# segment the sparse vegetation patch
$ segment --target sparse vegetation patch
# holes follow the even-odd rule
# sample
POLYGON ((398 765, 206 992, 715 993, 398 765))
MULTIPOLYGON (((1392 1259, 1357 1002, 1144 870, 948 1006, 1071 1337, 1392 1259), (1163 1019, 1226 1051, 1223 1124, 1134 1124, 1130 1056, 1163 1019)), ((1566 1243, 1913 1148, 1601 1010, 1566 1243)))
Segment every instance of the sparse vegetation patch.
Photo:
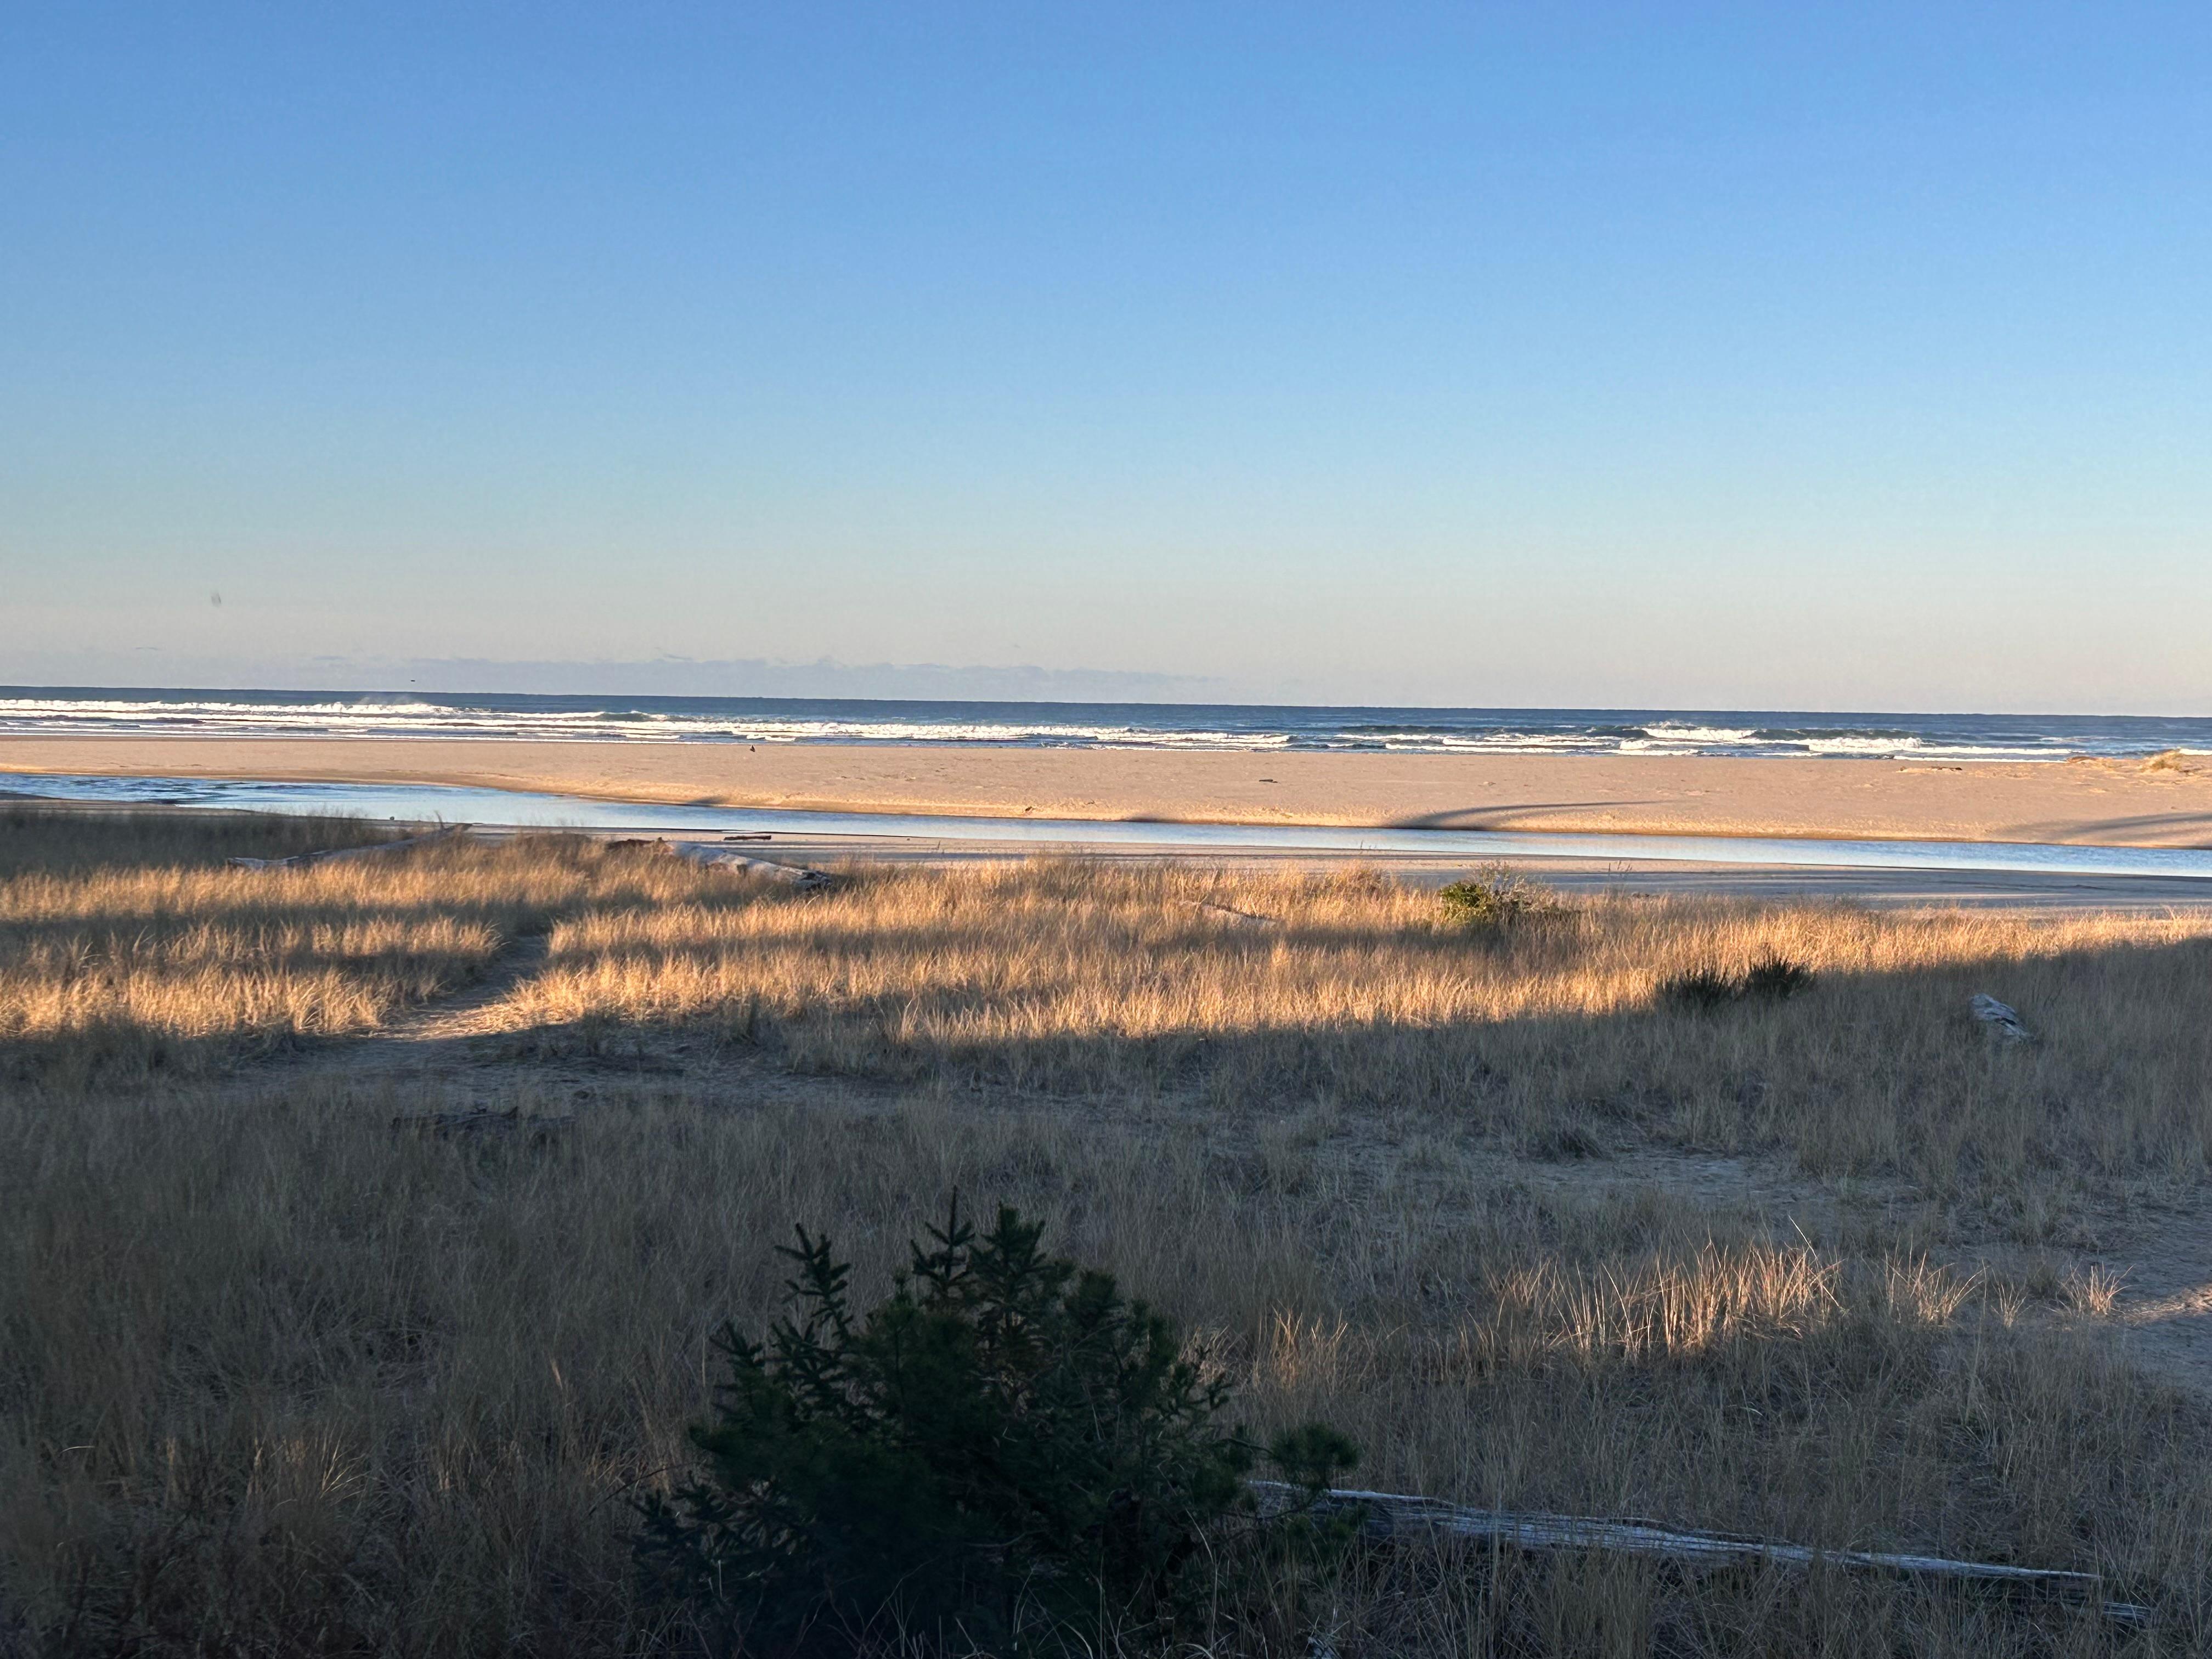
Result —
POLYGON ((1502 866, 1491 866, 1473 876, 1450 883, 1439 890, 1438 899, 1449 921, 1460 927, 1477 931, 1503 928, 1535 917, 1556 913, 1563 908, 1553 890, 1502 866))

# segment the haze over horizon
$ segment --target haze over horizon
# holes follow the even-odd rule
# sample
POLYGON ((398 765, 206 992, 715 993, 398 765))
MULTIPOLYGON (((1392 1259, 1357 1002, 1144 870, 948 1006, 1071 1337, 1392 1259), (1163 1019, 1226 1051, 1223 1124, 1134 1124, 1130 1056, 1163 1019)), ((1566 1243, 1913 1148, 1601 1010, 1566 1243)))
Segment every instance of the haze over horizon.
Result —
POLYGON ((101 5, 21 15, 0 58, 0 682, 322 689, 611 690, 624 670, 683 691, 847 696, 999 696, 1497 707, 2212 714, 2212 429, 2203 272, 2212 268, 2212 14, 2179 8, 1622 8, 789 10, 393 6, 347 17, 219 4, 178 14, 101 5))

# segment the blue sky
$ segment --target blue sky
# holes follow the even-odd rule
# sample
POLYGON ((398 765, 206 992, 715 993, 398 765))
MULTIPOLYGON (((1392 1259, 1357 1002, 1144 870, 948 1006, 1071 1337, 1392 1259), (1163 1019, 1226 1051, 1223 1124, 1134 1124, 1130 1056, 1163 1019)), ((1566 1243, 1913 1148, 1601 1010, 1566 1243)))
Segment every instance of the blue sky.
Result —
POLYGON ((2212 13, 2200 7, 744 7, 648 5, 11 7, 0 49, 0 679, 146 684, 388 684, 399 672, 562 686, 563 666, 695 659, 697 690, 762 690, 760 661, 1087 671, 1086 689, 1355 702, 2212 711, 2212 13))

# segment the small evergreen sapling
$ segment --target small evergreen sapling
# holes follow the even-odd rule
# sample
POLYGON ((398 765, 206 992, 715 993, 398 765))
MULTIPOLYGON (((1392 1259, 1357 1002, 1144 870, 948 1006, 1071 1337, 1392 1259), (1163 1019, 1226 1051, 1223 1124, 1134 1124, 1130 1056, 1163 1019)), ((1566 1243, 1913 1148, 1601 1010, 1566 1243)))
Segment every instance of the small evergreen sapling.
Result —
MULTIPOLYGON (((1243 1504, 1255 1449, 1216 1423, 1228 1395, 1162 1313, 1122 1297, 1112 1277, 1042 1253, 1042 1229, 1006 1206, 981 1237, 954 1204, 945 1226, 915 1245, 890 1298, 858 1318, 830 1242, 799 1229, 788 1312, 758 1344, 726 1328, 716 1340, 730 1367, 711 1422, 691 1431, 709 1467, 704 1477, 646 1505, 638 1554, 659 1593, 686 1607, 723 1649, 769 1653, 846 1653, 873 1638, 992 1652, 1093 1644, 1103 1632, 1173 1620, 1208 1527, 1243 1504)), ((1280 1444, 1309 1486, 1357 1455, 1341 1438, 1316 1428, 1280 1444)))

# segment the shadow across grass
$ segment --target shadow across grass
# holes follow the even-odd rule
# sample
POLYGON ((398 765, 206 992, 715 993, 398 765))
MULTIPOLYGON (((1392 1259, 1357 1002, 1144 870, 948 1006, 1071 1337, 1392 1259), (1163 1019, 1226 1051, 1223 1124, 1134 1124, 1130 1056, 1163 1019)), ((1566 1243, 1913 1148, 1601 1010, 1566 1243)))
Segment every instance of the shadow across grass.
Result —
POLYGON ((1566 1124, 1646 1143, 1723 1153, 1780 1152, 1817 1176, 1897 1177, 1942 1200, 2021 1212, 2023 1186, 2202 1181, 2212 1151, 2212 1024, 2199 1015, 2212 950, 2198 923, 2063 925, 1960 916, 1878 916, 1832 906, 1779 910, 1705 904, 1587 906, 1557 925, 1472 939, 1419 921, 1285 915, 1272 932, 1246 933, 1164 912, 1127 930, 1045 908, 1011 921, 985 904, 934 916, 871 915, 867 899, 762 896, 750 909, 580 921, 557 932, 544 979, 520 988, 508 1016, 556 1052, 563 1029, 590 1014, 648 1042, 656 1030, 750 1045, 802 1073, 1115 1102, 1178 1102, 1260 1118, 1320 1107, 1427 1114, 1453 1128, 1540 1145, 1566 1124), (1995 1043, 1968 1007, 1984 991, 2021 1007, 2044 1040, 2019 1048, 1995 1043), (1685 975, 1703 969, 1720 989, 1708 1005, 1674 994, 1685 975), (1026 931, 1026 958, 1015 963, 1009 936, 1026 931))

